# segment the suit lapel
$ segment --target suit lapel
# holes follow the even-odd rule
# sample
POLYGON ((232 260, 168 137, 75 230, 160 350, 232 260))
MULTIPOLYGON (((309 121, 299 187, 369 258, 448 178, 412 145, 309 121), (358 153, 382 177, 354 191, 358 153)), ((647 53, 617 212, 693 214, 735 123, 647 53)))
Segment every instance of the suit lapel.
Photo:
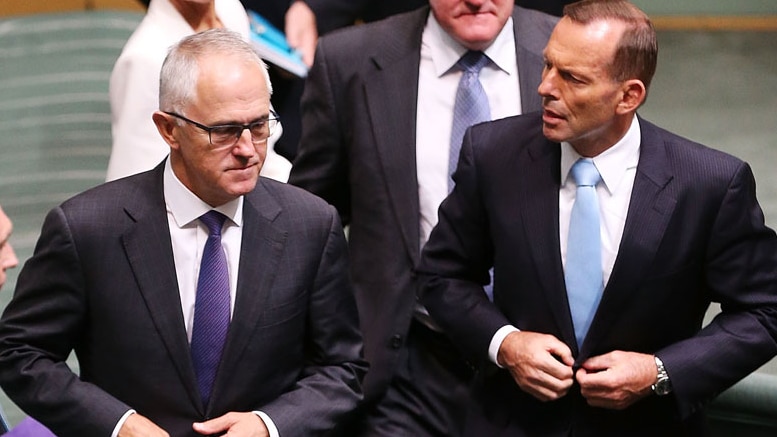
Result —
POLYGON ((531 162, 520 167, 522 171, 518 186, 522 193, 521 210, 527 241, 541 242, 530 246, 538 277, 544 278, 544 295, 552 311, 562 341, 572 346, 576 343, 563 278, 563 271, 559 249, 558 198, 560 175, 560 148, 558 144, 549 142, 543 139, 530 147, 528 155, 531 162))
POLYGON ((418 223, 419 211, 416 153, 416 126, 418 75, 420 59, 421 32, 428 13, 428 8, 422 8, 402 22, 406 26, 397 29, 398 39, 387 41, 381 52, 372 55, 371 60, 376 69, 370 74, 365 76, 364 88, 367 110, 371 119, 379 121, 371 125, 377 149, 376 154, 385 175, 384 180, 391 204, 400 226, 402 236, 410 258, 417 264, 420 252, 418 223), (400 98, 389 90, 403 89, 409 91, 400 98))
POLYGON ((538 90, 541 80, 543 61, 543 51, 546 44, 549 31, 546 27, 550 23, 536 22, 535 13, 516 6, 512 14, 514 35, 519 81, 522 113, 527 113, 541 109, 542 103, 538 90))
POLYGON ((127 258, 151 317, 193 404, 200 406, 200 401, 184 323, 178 286, 164 198, 162 181, 163 167, 159 165, 149 179, 152 183, 142 187, 133 195, 129 194, 125 210, 133 222, 121 237, 127 258))
POLYGON ((623 234, 615 264, 595 317, 584 344, 583 355, 594 346, 596 341, 606 337, 611 325, 622 313, 624 308, 630 307, 629 302, 645 275, 646 271, 653 262, 677 201, 666 188, 672 179, 666 154, 665 146, 656 133, 652 125, 640 119, 641 135, 640 157, 623 234))
POLYGON ((236 299, 232 318, 222 360, 213 389, 211 407, 215 407, 221 398, 220 394, 235 382, 231 377, 234 373, 233 369, 240 359, 256 327, 263 319, 265 310, 272 306, 267 304, 272 298, 273 283, 278 270, 277 266, 285 246, 288 233, 274 224, 274 220, 283 211, 278 203, 260 182, 255 191, 245 197, 243 212, 243 226, 236 299))

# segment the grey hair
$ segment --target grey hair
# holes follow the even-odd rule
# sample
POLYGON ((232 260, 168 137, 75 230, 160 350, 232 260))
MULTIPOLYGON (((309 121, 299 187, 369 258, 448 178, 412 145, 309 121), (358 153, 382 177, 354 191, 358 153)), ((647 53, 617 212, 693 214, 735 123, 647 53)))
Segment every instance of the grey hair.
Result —
POLYGON ((234 55, 248 62, 254 62, 261 66, 261 71, 265 78, 270 96, 272 92, 272 87, 266 65, 250 44, 244 40, 238 33, 224 29, 211 29, 184 38, 170 48, 160 71, 159 94, 159 110, 181 113, 186 106, 195 99, 199 70, 198 59, 204 56, 214 54, 227 54, 234 55))

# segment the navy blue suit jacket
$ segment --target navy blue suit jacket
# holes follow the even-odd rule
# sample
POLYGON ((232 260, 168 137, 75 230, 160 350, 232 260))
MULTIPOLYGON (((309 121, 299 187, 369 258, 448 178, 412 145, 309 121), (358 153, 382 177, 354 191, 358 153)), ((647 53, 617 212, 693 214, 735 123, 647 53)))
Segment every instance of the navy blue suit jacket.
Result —
POLYGON ((463 350, 485 362, 492 335, 507 323, 523 330, 552 334, 572 348, 577 365, 590 357, 618 350, 657 354, 664 361, 675 391, 667 397, 649 396, 622 412, 589 407, 575 387, 559 401, 542 403, 520 390, 506 371, 485 364, 479 377, 478 394, 485 420, 471 426, 474 435, 568 435, 569 431, 622 435, 693 435, 701 431, 698 412, 706 402, 777 354, 777 238, 766 225, 755 195, 755 182, 749 166, 738 159, 671 134, 642 119, 640 156, 621 245, 600 305, 584 342, 578 351, 567 299, 559 245, 560 146, 543 137, 539 112, 475 126, 466 134, 455 178, 456 187, 440 208, 440 220, 425 248, 420 268, 425 280, 424 304, 463 350), (721 304, 723 312, 702 330, 702 321, 711 300, 721 304), (494 265, 494 304, 486 299, 481 289, 494 265))

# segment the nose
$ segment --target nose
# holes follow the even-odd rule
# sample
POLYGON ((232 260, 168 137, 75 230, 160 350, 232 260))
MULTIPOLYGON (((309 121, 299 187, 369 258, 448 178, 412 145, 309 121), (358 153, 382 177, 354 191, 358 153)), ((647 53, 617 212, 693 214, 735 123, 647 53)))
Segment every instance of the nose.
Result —
POLYGON ((554 65, 547 64, 542 71, 541 81, 538 87, 538 92, 541 97, 557 99, 558 97, 558 82, 560 79, 559 72, 554 65))
POLYGON ((251 133, 249 129, 244 129, 238 138, 238 140, 233 147, 233 154, 241 156, 249 156, 254 155, 256 146, 253 142, 251 133))
POLYGON ((543 72, 542 79, 538 87, 538 92, 540 96, 545 97, 551 96, 554 88, 552 80, 553 74, 551 70, 545 69, 543 72))

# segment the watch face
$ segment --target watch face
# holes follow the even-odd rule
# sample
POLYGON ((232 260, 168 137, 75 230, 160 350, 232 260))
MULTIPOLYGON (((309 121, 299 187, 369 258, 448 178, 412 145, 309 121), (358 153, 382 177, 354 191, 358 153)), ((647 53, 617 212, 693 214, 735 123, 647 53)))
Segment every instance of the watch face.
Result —
POLYGON ((657 395, 661 396, 669 394, 671 391, 671 386, 668 379, 663 379, 656 382, 654 391, 657 395))

